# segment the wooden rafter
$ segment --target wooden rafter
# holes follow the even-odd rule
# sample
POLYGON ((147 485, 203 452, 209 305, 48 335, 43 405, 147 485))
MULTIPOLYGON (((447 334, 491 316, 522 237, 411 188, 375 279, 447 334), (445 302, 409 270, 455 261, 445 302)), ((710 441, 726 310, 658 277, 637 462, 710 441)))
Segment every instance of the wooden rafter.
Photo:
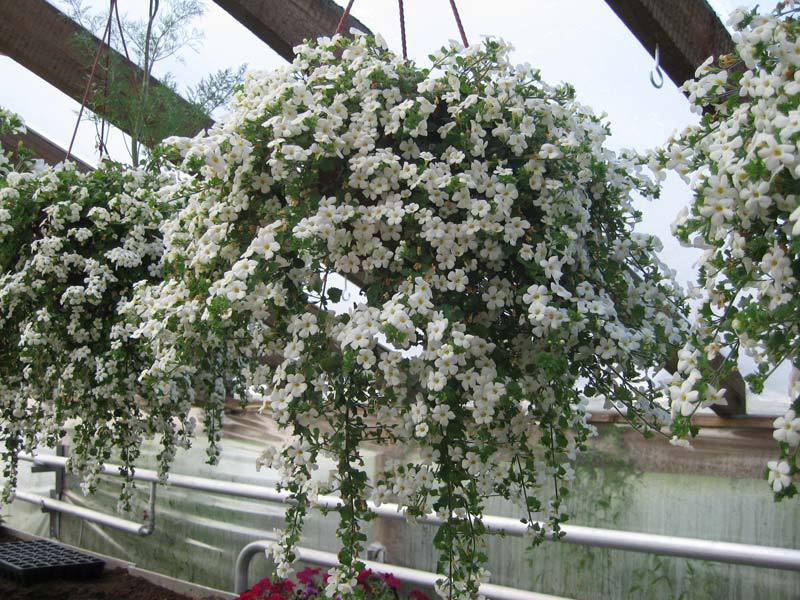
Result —
MULTIPOLYGON (((15 152, 20 142, 29 150, 33 153, 33 158, 40 158, 49 164, 54 165, 65 160, 66 150, 55 144, 28 126, 26 134, 10 134, 0 135, 0 144, 4 151, 8 151, 15 152)), ((73 156, 70 159, 75 162, 80 170, 84 172, 92 171, 92 167, 83 161, 73 156)))
MULTIPOLYGON (((218 5, 230 14, 285 59, 291 61, 294 57, 292 48, 307 39, 333 35, 344 10, 332 0, 214 0, 218 5)), ((353 27, 370 34, 370 29, 350 14, 345 31, 353 27)))
MULTIPOLYGON (((721 417, 734 417, 746 414, 746 397, 747 391, 746 384, 739 371, 734 371, 732 374, 722 381, 720 387, 725 389, 725 397, 727 404, 715 404, 711 406, 712 410, 721 417)), ((673 374, 677 369, 678 361, 678 357, 676 352, 664 367, 664 368, 673 374)), ((718 355, 711 363, 714 368, 718 368, 724 362, 722 357, 718 355)))
MULTIPOLYGON (((0 0, 0 53, 5 54, 76 101, 81 102, 91 70, 92 58, 101 44, 100 40, 45 0, 0 0)), ((176 125, 175 135, 192 135, 209 124, 208 118, 189 102, 151 77, 150 84, 153 93, 170 97, 170 102, 176 104, 187 118, 176 125)), ((131 135, 130 119, 120 118, 120 111, 103 105, 102 96, 90 94, 87 106, 94 112, 104 117, 121 130, 131 135)), ((143 81, 143 73, 138 66, 114 50, 105 46, 104 51, 108 52, 111 63, 128 81, 139 82, 143 81)), ((95 76, 98 89, 102 87, 104 80, 103 70, 99 69, 95 76)))
POLYGON ((653 57, 658 44, 661 67, 677 86, 694 76, 695 69, 710 56, 718 56, 733 52, 734 46, 730 34, 706 0, 605 0, 612 9, 653 57))

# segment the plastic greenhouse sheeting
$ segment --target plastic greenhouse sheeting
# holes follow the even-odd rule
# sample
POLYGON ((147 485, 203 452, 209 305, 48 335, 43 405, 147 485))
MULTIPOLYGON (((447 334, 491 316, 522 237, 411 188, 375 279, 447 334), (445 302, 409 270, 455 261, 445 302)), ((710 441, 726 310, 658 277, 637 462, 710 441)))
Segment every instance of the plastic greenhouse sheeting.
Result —
MULTIPOLYGON (((749 476, 716 476, 701 469, 686 473, 672 472, 655 464, 644 472, 616 428, 605 428, 578 470, 578 483, 569 504, 574 524, 785 547, 800 547, 800 502, 773 503, 764 480, 749 476)), ((771 570, 552 543, 531 550, 522 539, 492 538, 488 548, 493 583, 571 597, 594 599, 677 597, 686 592, 693 598, 747 600, 756 597, 787 600, 800 597, 800 573, 771 570)), ((62 538, 65 542, 136 563, 141 567, 216 588, 233 590, 233 564, 240 549, 251 540, 274 539, 284 520, 284 505, 159 485, 155 534, 142 538, 64 516, 62 520, 62 538)), ((254 463, 266 445, 280 442, 281 436, 269 420, 251 412, 226 416, 221 461, 217 468, 207 465, 202 443, 178 455, 173 469, 176 473, 270 486, 277 484, 277 472, 266 470, 257 473, 254 463)), ((387 547, 388 561, 423 570, 435 570, 434 528, 377 519, 367 526, 368 539, 380 541, 387 547)), ((105 476, 96 495, 83 496, 77 479, 69 476, 65 500, 111 513, 116 510, 120 480, 105 476)), ((336 514, 310 513, 301 546, 336 552, 336 514)), ((3 511, 10 526, 41 535, 49 534, 48 516, 34 506, 17 502, 3 511)), ((28 463, 23 464, 19 488, 46 496, 53 485, 53 473, 31 473, 28 463)), ((391 452, 381 456, 368 447, 364 451, 366 467, 371 473, 377 465, 392 459, 391 452)), ((148 496, 148 487, 141 483, 132 519, 141 521, 148 496)), ((488 507, 488 514, 518 517, 517 509, 497 501, 488 507)), ((140 467, 154 468, 157 443, 145 444, 140 467)), ((258 556, 251 568, 251 578, 267 575, 265 560, 258 556)), ((335 465, 323 459, 316 476, 325 480, 335 465)))

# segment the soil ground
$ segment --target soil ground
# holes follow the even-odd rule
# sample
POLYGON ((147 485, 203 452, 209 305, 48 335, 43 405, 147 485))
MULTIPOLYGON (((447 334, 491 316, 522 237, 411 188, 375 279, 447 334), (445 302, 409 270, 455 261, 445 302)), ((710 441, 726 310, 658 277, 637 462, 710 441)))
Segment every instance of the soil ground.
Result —
MULTIPOLYGON (((107 567, 99 578, 88 580, 72 580, 56 579, 37 584, 23 586, 0 575, 0 599, 5 600, 192 600, 190 597, 165 589, 138 577, 133 576, 123 569, 117 568, 111 569, 107 567)), ((19 541, 0 528, 0 543, 19 541)), ((212 596, 207 600, 214 600, 212 596)))

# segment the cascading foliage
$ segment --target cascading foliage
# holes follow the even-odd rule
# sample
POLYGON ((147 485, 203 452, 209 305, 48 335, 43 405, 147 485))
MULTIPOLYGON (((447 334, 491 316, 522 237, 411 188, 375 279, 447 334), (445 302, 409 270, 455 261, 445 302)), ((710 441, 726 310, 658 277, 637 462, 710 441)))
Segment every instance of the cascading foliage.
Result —
MULTIPOLYGON (((27 171, 37 168, 41 168, 41 160, 31 160, 31 153, 19 143, 16 148, 4 148, 0 142, 0 177, 3 177, 12 171, 27 171)), ((26 132, 26 128, 21 118, 16 114, 0 107, 0 135, 7 136, 12 136, 24 134, 26 132)))
POLYGON ((137 348, 116 305, 132 294, 135 281, 155 281, 159 276, 159 264, 163 248, 159 226, 177 201, 168 191, 169 178, 105 161, 97 170, 84 174, 72 163, 32 170, 12 170, 0 175, 0 436, 7 496, 16 482, 17 453, 58 444, 72 424, 71 468, 85 475, 85 487, 92 490, 100 465, 116 450, 129 476, 143 437, 166 431, 171 437, 174 427, 172 406, 147 405, 137 393, 137 381, 147 357, 146 348, 137 348))
POLYGON ((231 115, 201 137, 169 140, 177 167, 192 176, 171 190, 187 203, 164 227, 164 281, 139 287, 121 311, 135 337, 154 354, 141 379, 147 404, 164 403, 183 418, 190 396, 211 409, 206 425, 212 440, 218 437, 225 398, 256 399, 291 437, 289 444, 266 451, 259 463, 279 469, 296 503, 287 510, 287 527, 274 549, 279 575, 287 573, 306 513, 321 490, 340 494, 340 565, 328 581, 328 593, 346 596, 355 584, 368 501, 400 503, 411 517, 434 511, 444 520, 434 541, 440 552, 441 595, 472 598, 485 575, 481 517, 487 497, 497 495, 517 502, 529 519, 548 523, 530 527, 533 541, 557 529, 574 457, 593 430, 586 422, 585 399, 603 395, 628 407, 628 418, 642 430, 657 429, 668 414, 651 401, 658 395, 646 381, 683 337, 677 317, 683 302, 655 256, 658 240, 632 231, 640 215, 631 206, 631 193, 656 194, 633 160, 604 148, 608 127, 577 101, 570 86, 549 87, 532 68, 510 66, 507 46, 494 40, 462 51, 444 48, 427 69, 396 57, 371 38, 335 38, 297 47, 294 63, 269 74, 252 74, 235 98, 231 115), (361 443, 397 448, 401 458, 369 478, 361 443), (338 467, 328 482, 312 478, 319 456, 332 456, 338 467), (342 276, 359 285, 357 298, 343 301, 342 276))
POLYGON ((701 405, 715 402, 721 395, 720 382, 738 369, 740 356, 748 356, 757 367, 745 377, 753 390, 760 393, 768 377, 786 360, 794 367, 789 393, 794 401, 791 410, 774 421, 774 436, 780 447, 780 459, 769 462, 766 477, 778 499, 796 494, 797 456, 800 439, 800 380, 796 377, 800 366, 800 123, 800 42, 797 9, 783 2, 772 15, 759 15, 756 11, 736 10, 728 23, 737 30, 735 54, 721 58, 715 65, 710 57, 684 87, 697 112, 706 111, 700 125, 689 127, 657 153, 660 164, 681 174, 692 186, 695 196, 673 225, 673 232, 687 245, 703 248, 697 292, 700 307, 685 347, 679 353, 678 372, 669 390, 675 415, 673 429, 676 435, 688 438, 690 420, 701 405))

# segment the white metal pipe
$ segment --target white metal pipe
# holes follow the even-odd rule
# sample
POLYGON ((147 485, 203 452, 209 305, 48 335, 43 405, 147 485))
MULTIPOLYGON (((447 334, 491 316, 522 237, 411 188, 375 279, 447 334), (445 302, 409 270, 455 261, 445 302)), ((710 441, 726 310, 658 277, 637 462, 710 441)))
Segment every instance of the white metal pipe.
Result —
MULTIPOLYGON (((432 588, 442 576, 434 573, 383 563, 371 561, 363 561, 367 568, 379 573, 390 573, 402 582, 411 585, 432 588)), ((274 542, 268 541, 257 541, 249 544, 243 548, 237 558, 234 576, 235 586, 235 592, 240 594, 248 589, 248 571, 250 562, 255 555, 266 550, 274 542)), ((567 600, 565 598, 491 584, 481 584, 480 593, 487 598, 497 600, 567 600)), ((327 567, 333 567, 339 564, 337 554, 301 547, 297 547, 293 550, 299 561, 315 565, 327 567)))
MULTIPOLYGON (((175 474, 169 474, 165 482, 171 486, 209 492, 281 503, 286 502, 290 497, 289 492, 280 492, 270 487, 175 474)), ((26 454, 20 454, 19 458, 40 465, 59 467, 66 467, 67 457, 39 454, 34 457, 26 454)), ((153 483, 164 483, 159 477, 156 471, 136 468, 132 479, 153 483)), ((112 464, 104 464, 101 469, 102 473, 112 476, 122 476, 122 467, 112 464)))
POLYGON ((17 491, 14 495, 15 499, 41 506, 42 509, 67 514, 92 522, 107 526, 130 533, 142 536, 151 535, 152 529, 148 523, 142 524, 111 515, 42 496, 25 492, 17 491))
POLYGON ((800 571, 800 550, 785 548, 680 537, 603 529, 572 525, 563 527, 567 533, 563 541, 570 543, 581 544, 639 552, 652 553, 726 563, 787 570, 800 571))
MULTIPOLYGON (((631 551, 675 556, 735 564, 800 571, 800 550, 747 544, 725 542, 596 528, 565 524, 560 527, 565 534, 561 541, 566 543, 631 551)), ((190 476, 170 474, 167 479, 168 484, 178 487, 275 502, 286 502, 290 500, 289 493, 258 485, 237 483, 190 476)), ((516 537, 526 537, 529 526, 516 519, 494 516, 483 516, 482 521, 487 530, 516 537)), ((386 518, 404 520, 404 511, 396 504, 389 503, 378 506, 369 501, 368 506, 376 515, 386 518)), ((67 458, 51 455, 19 455, 22 460, 29 460, 41 465, 64 466, 67 458)), ((314 500, 317 506, 336 509, 342 501, 337 497, 320 495, 314 500)), ((133 478, 145 481, 159 481, 157 472, 138 468, 133 478)), ((419 523, 440 524, 443 520, 434 514, 415 519, 419 523)), ((111 475, 120 475, 118 465, 105 464, 102 472, 111 475)))

